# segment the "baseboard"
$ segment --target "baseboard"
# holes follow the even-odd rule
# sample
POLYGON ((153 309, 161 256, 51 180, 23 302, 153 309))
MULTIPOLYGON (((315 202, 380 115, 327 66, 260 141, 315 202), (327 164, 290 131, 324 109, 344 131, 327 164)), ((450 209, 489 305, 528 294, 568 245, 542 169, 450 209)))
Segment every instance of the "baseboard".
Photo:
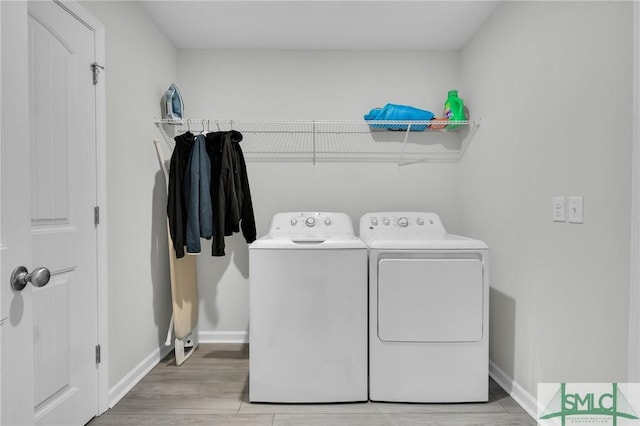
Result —
POLYGON ((198 339, 199 343, 248 343, 249 341, 248 331, 198 331, 198 339))
POLYGON ((536 398, 532 395, 523 387, 510 377, 502 370, 490 361, 489 366, 489 373, 491 378, 499 385, 533 418, 537 418, 538 408, 538 404, 536 398))
POLYGON ((128 373, 115 385, 109 389, 109 393, 108 397, 109 401, 109 408, 113 408, 126 394, 160 362, 167 354, 173 350, 173 346, 168 347, 164 346, 155 350, 146 357, 128 373))

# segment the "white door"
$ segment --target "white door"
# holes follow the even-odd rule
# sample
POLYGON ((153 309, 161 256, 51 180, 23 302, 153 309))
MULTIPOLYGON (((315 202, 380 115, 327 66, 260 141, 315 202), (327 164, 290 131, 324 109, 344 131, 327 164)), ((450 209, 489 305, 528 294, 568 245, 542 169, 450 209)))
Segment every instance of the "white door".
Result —
MULTIPOLYGON (((96 201, 96 101, 91 68, 95 55, 94 32, 56 2, 28 2, 27 28, 28 32, 28 126, 20 139, 2 137, 3 152, 14 144, 28 144, 28 158, 4 159, 4 166, 9 161, 19 161, 29 175, 25 180, 18 179, 14 182, 3 173, 3 191, 29 194, 22 198, 21 213, 6 206, 12 202, 3 194, 2 200, 3 238, 13 222, 21 228, 25 217, 29 218, 23 247, 30 247, 30 254, 13 266, 24 265, 31 271, 40 266, 50 269, 51 276, 49 283, 39 289, 30 283, 20 292, 11 290, 7 324, 3 324, 5 335, 9 324, 9 333, 33 344, 19 350, 11 350, 9 338, 3 335, 2 372, 2 421, 16 421, 40 424, 83 425, 98 413, 98 367, 96 363, 97 323, 97 247, 94 208, 96 201), (11 412, 15 409, 7 393, 12 387, 31 403, 30 416, 11 412), (24 381, 7 384, 9 377, 19 375, 10 369, 22 369, 24 381)), ((3 258, 2 274, 10 274, 11 270, 3 258)), ((3 95, 3 108, 10 104, 3 95)))

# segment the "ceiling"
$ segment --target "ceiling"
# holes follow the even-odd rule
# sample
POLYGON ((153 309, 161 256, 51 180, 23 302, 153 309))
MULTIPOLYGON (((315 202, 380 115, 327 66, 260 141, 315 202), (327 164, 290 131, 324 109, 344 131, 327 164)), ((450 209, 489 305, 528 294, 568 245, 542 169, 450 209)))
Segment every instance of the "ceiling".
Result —
POLYGON ((140 5, 177 48, 281 49, 407 49, 454 50, 462 48, 477 31, 500 2, 479 0, 471 1, 418 1, 391 0, 381 1, 357 0, 346 1, 330 0, 250 0, 164 1, 140 1, 140 5))

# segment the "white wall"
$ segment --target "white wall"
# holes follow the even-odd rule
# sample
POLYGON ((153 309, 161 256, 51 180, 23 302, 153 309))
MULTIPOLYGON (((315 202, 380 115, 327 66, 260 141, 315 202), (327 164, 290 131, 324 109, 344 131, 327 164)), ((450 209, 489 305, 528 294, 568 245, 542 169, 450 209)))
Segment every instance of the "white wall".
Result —
POLYGON ((148 18, 136 2, 94 2, 80 3, 106 26, 106 70, 100 77, 106 79, 107 112, 108 246, 109 387, 112 388, 142 361, 162 348, 171 313, 170 290, 166 233, 166 185, 155 154, 153 140, 159 137, 151 119, 160 116, 160 99, 170 83, 176 78, 176 50, 148 18))
MULTIPOLYGON (((460 88, 459 54, 455 52, 408 51, 404 52, 381 51, 193 50, 178 49, 178 84, 184 97, 186 116, 197 118, 248 120, 358 120, 372 108, 389 102, 412 105, 441 114, 448 89, 460 88)), ((249 162, 248 169, 259 237, 267 233, 271 217, 277 212, 294 211, 341 211, 350 215, 357 229, 360 215, 372 211, 399 210, 434 211, 440 213, 448 226, 456 213, 455 178, 458 164, 418 164, 400 167, 394 164, 358 163, 320 163, 314 166, 308 163, 269 163, 249 162)), ((203 338, 225 338, 224 332, 231 332, 233 337, 245 336, 248 326, 248 248, 242 237, 237 235, 227 239, 230 256, 219 258, 203 255, 198 259, 198 278, 201 303, 199 329, 203 338)))
POLYGON ((506 2, 500 5, 475 39, 463 50, 462 63, 467 98, 485 120, 461 165, 459 207, 465 232, 485 240, 491 248, 491 361, 535 397, 537 382, 606 382, 626 380, 628 304, 632 112, 632 2, 506 2), (551 197, 561 195, 584 195, 584 225, 551 222, 551 197))

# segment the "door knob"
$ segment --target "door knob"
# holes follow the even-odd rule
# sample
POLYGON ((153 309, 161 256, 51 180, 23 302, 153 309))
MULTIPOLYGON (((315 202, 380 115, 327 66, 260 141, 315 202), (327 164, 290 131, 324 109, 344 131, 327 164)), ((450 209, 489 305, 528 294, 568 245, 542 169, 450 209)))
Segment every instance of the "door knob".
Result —
POLYGON ((27 282, 31 282, 34 287, 43 287, 50 281, 50 271, 45 267, 41 267, 35 268, 30 274, 25 266, 18 266, 13 271, 11 277, 11 285, 14 290, 19 291, 23 290, 27 283, 27 282))

